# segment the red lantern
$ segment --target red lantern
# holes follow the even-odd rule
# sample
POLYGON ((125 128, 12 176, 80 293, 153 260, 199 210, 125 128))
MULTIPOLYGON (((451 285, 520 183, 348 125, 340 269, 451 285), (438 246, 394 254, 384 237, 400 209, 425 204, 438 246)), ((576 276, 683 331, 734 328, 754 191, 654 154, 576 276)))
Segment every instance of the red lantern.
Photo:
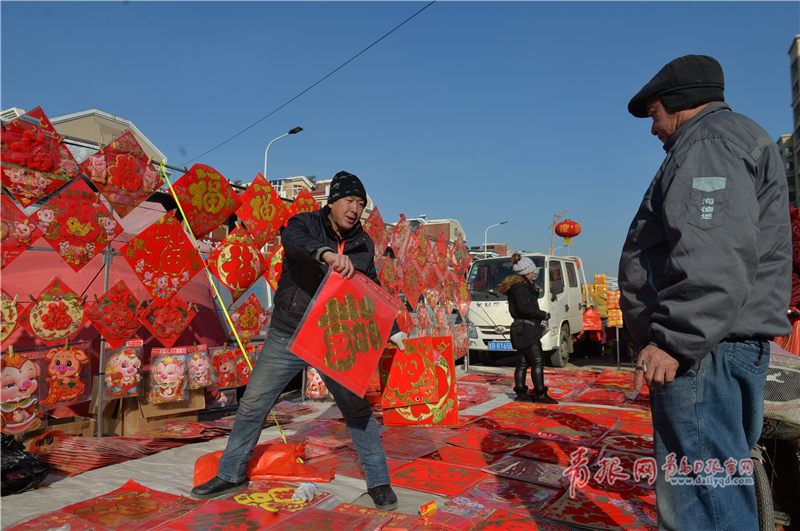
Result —
POLYGON ((570 219, 566 219, 555 226, 555 233, 559 236, 564 238, 564 245, 570 245, 572 238, 580 234, 581 230, 580 224, 570 219))

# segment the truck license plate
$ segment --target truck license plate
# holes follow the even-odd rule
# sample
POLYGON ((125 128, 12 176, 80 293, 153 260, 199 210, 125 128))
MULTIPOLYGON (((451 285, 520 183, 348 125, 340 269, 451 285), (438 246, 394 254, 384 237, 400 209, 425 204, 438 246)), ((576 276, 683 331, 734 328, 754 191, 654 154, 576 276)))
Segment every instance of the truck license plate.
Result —
POLYGON ((504 341, 494 340, 488 342, 488 346, 489 350, 506 351, 514 350, 510 341, 504 341))

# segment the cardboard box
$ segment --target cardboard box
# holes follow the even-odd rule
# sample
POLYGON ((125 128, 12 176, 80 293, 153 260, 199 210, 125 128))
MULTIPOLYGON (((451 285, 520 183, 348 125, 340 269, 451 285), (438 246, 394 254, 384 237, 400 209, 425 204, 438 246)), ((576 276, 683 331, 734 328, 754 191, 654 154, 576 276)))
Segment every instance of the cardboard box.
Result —
POLYGON ((138 397, 115 400, 108 404, 104 411, 104 422, 103 431, 107 435, 136 436, 163 424, 165 420, 177 418, 188 420, 197 420, 198 411, 205 409, 205 397, 202 389, 191 391, 189 399, 181 402, 158 404, 145 404, 139 401, 138 397))

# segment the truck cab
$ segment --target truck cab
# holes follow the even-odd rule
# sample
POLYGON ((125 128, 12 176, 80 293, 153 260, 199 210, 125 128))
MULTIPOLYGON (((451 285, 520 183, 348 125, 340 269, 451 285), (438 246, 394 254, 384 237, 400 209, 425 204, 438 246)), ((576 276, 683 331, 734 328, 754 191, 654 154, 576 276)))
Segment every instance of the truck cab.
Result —
MULTIPOLYGON (((536 282, 539 293, 539 307, 550 314, 550 319, 545 323, 546 331, 541 341, 546 361, 557 367, 565 366, 573 349, 574 336, 583 330, 583 312, 587 306, 584 287, 586 283, 581 261, 576 257, 525 253, 538 268, 539 272, 536 282)), ((513 273, 511 256, 476 260, 470 267, 467 278, 472 300, 468 316, 469 349, 490 358, 498 352, 513 351, 510 339, 510 327, 513 320, 509 312, 507 298, 496 290, 504 278, 513 273)))

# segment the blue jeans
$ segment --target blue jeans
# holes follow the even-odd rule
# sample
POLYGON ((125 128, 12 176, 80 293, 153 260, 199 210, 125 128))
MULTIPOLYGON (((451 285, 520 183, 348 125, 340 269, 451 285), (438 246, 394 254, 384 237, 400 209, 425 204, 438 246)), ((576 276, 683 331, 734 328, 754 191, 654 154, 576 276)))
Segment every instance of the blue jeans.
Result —
POLYGON ((699 362, 681 374, 671 383, 652 389, 650 396, 654 430, 655 455, 658 468, 656 487, 659 529, 676 530, 701 529, 705 530, 742 529, 758 529, 757 507, 752 477, 737 467, 733 478, 742 485, 723 484, 727 474, 713 468, 715 458, 724 469, 726 460, 749 460, 751 449, 759 439, 763 421, 763 394, 769 362, 769 343, 765 341, 727 342, 723 341, 699 362), (676 469, 665 463, 672 454, 678 468, 684 456, 690 466, 698 460, 705 467, 700 472, 676 473, 670 480, 667 468, 676 469), (718 478, 716 484, 697 484, 703 481, 715 482, 710 477, 718 478), (711 459, 712 467, 706 467, 711 459))
MULTIPOLYGON (((256 362, 245 392, 240 402, 233 428, 224 452, 219 462, 218 477, 229 482, 237 482, 245 478, 248 464, 261 431, 265 417, 287 385, 307 364, 287 349, 291 334, 271 328, 256 362)), ((363 467, 368 488, 390 483, 386 458, 382 444, 378 424, 373 416, 370 403, 364 398, 359 397, 325 375, 320 374, 342 413, 363 467)))

